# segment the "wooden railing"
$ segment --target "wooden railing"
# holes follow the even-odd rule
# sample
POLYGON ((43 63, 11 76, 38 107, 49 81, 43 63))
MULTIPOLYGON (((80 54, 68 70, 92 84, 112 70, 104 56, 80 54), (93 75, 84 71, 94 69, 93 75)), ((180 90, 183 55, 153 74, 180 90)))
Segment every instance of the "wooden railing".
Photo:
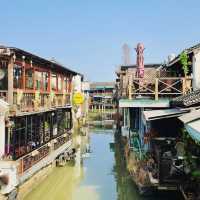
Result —
POLYGON ((29 169, 34 165, 44 158, 48 156, 51 152, 57 149, 67 142, 71 140, 71 135, 68 133, 65 134, 60 136, 52 140, 48 143, 37 149, 22 157, 17 160, 19 161, 18 172, 20 174, 22 174, 29 169))
POLYGON ((21 174, 29 169, 34 165, 47 156, 50 152, 50 147, 47 145, 45 145, 40 148, 19 159, 19 164, 18 173, 21 174))
POLYGON ((187 92, 192 90, 192 80, 191 78, 177 77, 163 77, 161 78, 156 78, 152 80, 153 79, 147 78, 134 78, 132 84, 129 84, 127 90, 127 95, 129 99, 135 98, 136 97, 140 95, 141 96, 147 96, 155 99, 156 100, 163 97, 174 97, 176 96, 185 94, 187 92))
MULTIPOLYGON (((46 92, 42 93, 40 93, 29 91, 23 92, 23 90, 15 90, 13 94, 13 110, 16 110, 16 112, 23 112, 38 111, 42 109, 48 109, 53 107, 69 105, 70 103, 70 94, 66 94, 60 93, 52 95, 46 92)), ((7 99, 7 95, 3 95, 6 97, 7 99)), ((1 91, 0 94, 1 96, 1 91)))
POLYGON ((55 139, 54 140, 54 145, 53 146, 54 150, 58 149, 58 148, 71 139, 71 135, 67 134, 63 135, 55 139))

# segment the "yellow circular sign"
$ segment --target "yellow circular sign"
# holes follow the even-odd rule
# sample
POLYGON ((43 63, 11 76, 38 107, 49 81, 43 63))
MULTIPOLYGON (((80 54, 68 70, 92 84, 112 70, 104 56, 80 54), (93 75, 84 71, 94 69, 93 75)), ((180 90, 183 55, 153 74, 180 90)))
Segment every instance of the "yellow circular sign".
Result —
POLYGON ((84 100, 84 97, 82 93, 78 92, 74 94, 73 99, 74 104, 78 105, 83 104, 84 100))

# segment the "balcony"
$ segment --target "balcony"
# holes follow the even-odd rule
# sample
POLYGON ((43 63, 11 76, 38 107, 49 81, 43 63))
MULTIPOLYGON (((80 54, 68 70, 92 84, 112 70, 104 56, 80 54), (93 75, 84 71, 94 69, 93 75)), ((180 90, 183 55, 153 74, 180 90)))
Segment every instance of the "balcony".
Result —
POLYGON ((133 99, 139 97, 144 97, 152 99, 158 100, 161 98, 171 98, 182 95, 192 90, 192 78, 178 77, 159 77, 161 78, 156 78, 152 79, 148 78, 134 78, 132 82, 127 86, 126 91, 126 95, 129 99, 133 99))
MULTIPOLYGON (((69 106, 70 102, 70 94, 57 93, 53 93, 43 92, 40 93, 36 91, 35 92, 33 91, 14 90, 13 97, 13 103, 12 112, 16 113, 23 112, 27 112, 38 111, 46 109, 51 109, 49 108, 64 106, 68 104, 69 106)), ((5 100, 7 97, 7 92, 1 92, 0 90, 0 97, 2 96, 5 100)))
POLYGON ((58 149, 58 148, 70 140, 71 140, 71 135, 66 133, 66 134, 63 135, 55 139, 54 140, 54 145, 53 146, 54 150, 58 149))
POLYGON ((52 140, 46 144, 39 148, 18 159, 19 162, 18 171, 19 174, 22 174, 29 169, 34 165, 44 158, 46 157, 52 152, 56 150, 64 144, 71 140, 72 137, 71 136, 69 133, 66 133, 52 140))
POLYGON ((44 158, 48 156, 50 152, 50 147, 47 145, 45 145, 43 146, 37 150, 34 151, 25 156, 20 159, 19 160, 18 173, 21 174, 22 174, 29 169, 34 165, 44 158))

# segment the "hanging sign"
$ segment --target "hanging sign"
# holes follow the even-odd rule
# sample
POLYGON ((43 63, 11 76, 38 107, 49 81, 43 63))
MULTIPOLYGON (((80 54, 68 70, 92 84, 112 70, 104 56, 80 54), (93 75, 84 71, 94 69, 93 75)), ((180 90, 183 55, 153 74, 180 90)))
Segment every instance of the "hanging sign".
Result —
POLYGON ((80 92, 76 92, 73 96, 73 103, 77 105, 79 105, 83 104, 84 100, 84 97, 82 93, 80 92))

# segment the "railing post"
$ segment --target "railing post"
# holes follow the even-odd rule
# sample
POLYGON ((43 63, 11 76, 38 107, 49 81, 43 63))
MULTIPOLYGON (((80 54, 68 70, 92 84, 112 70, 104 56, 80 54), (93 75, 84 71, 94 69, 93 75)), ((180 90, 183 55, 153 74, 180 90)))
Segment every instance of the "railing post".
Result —
POLYGON ((132 99, 132 89, 131 85, 128 85, 128 91, 129 99, 132 99))
POLYGON ((184 78, 186 77, 182 78, 182 94, 185 94, 186 92, 186 78, 184 78))
POLYGON ((158 78, 155 78, 155 100, 158 100, 158 85, 159 81, 158 78))

